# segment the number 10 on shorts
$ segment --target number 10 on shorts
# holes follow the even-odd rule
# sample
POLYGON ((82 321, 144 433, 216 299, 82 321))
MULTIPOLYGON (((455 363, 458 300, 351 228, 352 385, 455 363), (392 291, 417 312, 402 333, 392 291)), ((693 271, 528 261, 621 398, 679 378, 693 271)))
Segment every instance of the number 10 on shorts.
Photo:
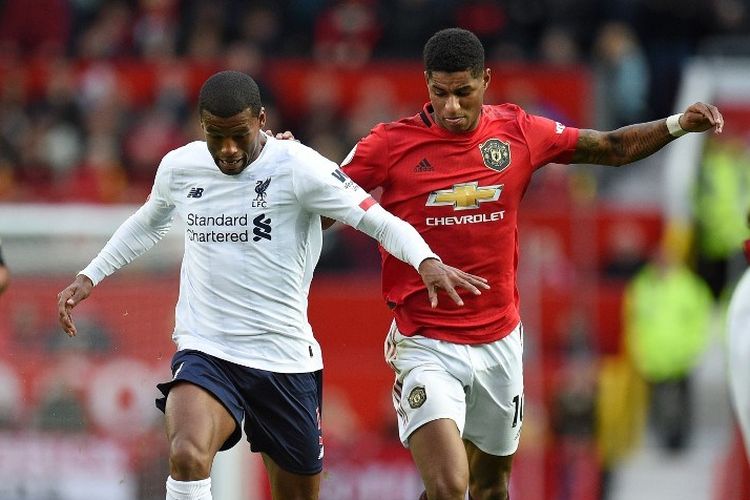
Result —
POLYGON ((516 395, 512 400, 514 404, 514 416, 512 426, 514 429, 523 419, 523 394, 519 395, 516 395))

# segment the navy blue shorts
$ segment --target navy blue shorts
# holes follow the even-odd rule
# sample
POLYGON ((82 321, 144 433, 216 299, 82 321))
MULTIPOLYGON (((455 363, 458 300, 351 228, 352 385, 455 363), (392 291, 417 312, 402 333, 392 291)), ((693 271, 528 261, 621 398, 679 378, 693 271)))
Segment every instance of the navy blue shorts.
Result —
POLYGON ((195 350, 182 350, 174 354, 172 361, 173 380, 156 386, 164 396, 156 400, 156 405, 163 413, 170 389, 178 382, 187 381, 207 390, 228 410, 237 424, 236 429, 222 446, 221 451, 233 447, 241 438, 241 424, 244 418, 244 429, 253 452, 262 452, 268 454, 283 470, 298 474, 318 474, 322 469, 323 448, 321 424, 322 402, 322 370, 308 373, 278 373, 241 366, 195 350))

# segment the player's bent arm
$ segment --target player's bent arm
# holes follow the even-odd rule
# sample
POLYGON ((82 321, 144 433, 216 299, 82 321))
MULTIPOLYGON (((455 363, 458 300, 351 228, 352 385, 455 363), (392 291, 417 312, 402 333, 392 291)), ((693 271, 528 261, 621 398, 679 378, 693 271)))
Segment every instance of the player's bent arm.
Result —
POLYGON ((388 253, 419 270, 419 266, 425 259, 432 258, 440 260, 438 256, 434 253, 413 226, 388 212, 378 204, 374 204, 365 213, 356 228, 377 240, 388 253))
POLYGON ((172 208, 147 202, 120 226, 95 258, 79 273, 89 278, 94 286, 107 276, 128 264, 154 246, 168 231, 172 223, 172 208))
POLYGON ((584 163, 617 166, 624 165, 648 157, 676 138, 689 132, 702 132, 712 128, 718 133, 722 132, 724 121, 722 115, 714 105, 701 103, 695 103, 687 108, 683 113, 659 120, 626 126, 613 131, 605 132, 581 128, 571 163, 584 163))

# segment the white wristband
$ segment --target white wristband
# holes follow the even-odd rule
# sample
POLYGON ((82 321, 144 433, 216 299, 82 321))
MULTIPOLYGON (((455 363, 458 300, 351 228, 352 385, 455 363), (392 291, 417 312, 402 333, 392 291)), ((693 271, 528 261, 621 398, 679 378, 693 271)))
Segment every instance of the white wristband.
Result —
POLYGON ((683 113, 679 113, 670 116, 666 118, 666 125, 670 134, 674 137, 681 137, 689 132, 685 130, 680 126, 679 120, 683 113))

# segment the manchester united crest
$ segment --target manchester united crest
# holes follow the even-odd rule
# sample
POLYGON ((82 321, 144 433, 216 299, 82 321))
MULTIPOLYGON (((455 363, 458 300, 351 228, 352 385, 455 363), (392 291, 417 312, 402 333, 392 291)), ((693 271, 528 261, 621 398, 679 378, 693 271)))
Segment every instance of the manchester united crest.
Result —
POLYGON ((418 408, 422 406, 426 400, 426 391, 424 387, 419 386, 412 389, 408 397, 408 401, 411 408, 414 409, 418 408))
POLYGON ((483 159, 484 163, 487 167, 497 171, 503 171, 510 163, 511 159, 509 143, 500 140, 496 138, 490 138, 479 146, 483 159))

